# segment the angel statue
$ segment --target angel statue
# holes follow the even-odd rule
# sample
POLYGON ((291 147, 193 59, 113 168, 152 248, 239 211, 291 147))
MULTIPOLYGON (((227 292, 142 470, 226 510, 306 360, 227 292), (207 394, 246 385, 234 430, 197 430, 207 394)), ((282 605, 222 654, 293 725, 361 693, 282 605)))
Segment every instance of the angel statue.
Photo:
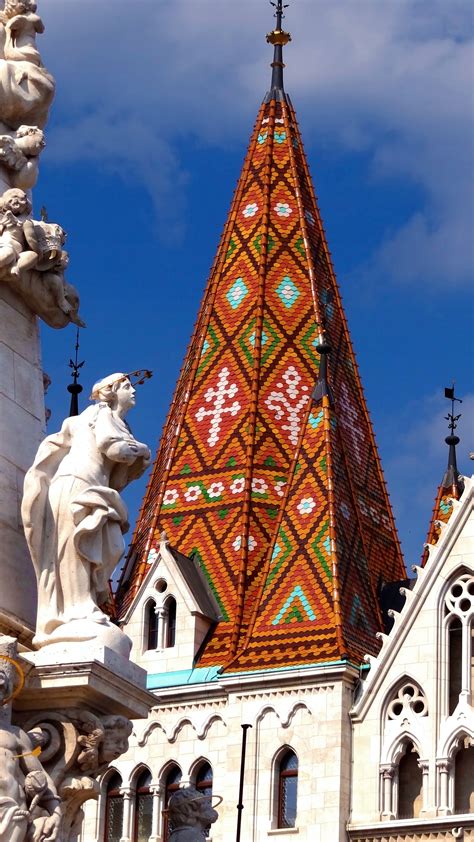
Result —
POLYGON ((96 640, 128 658, 131 643, 128 637, 115 626, 101 609, 109 599, 109 580, 124 551, 123 535, 128 529, 127 510, 119 492, 133 480, 141 476, 150 464, 150 451, 147 445, 136 440, 125 420, 126 413, 135 405, 135 386, 151 375, 148 371, 129 374, 117 373, 107 376, 93 386, 91 398, 96 403, 77 416, 66 419, 60 431, 47 437, 40 446, 34 462, 25 478, 22 514, 26 537, 38 581, 38 611, 35 644, 38 648, 56 643, 96 640))

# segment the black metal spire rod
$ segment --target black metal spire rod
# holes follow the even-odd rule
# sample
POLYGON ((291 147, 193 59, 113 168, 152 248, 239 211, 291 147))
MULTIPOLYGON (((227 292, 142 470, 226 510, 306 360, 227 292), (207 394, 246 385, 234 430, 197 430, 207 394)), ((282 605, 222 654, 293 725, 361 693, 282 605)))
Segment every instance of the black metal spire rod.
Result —
POLYGON ((455 396, 454 382, 451 387, 445 387, 445 398, 451 401, 451 411, 444 417, 448 422, 450 433, 444 440, 449 447, 448 466, 443 481, 443 487, 451 489, 454 497, 458 499, 461 489, 459 487, 459 474, 457 466, 456 445, 461 441, 455 433, 461 414, 455 415, 455 402, 462 403, 462 400, 455 396))
POLYGON ((242 732, 241 764, 240 770, 239 791, 239 801, 237 807, 238 814, 237 821, 236 842, 240 842, 241 838, 242 810, 244 809, 243 794, 245 775, 246 744, 247 742, 247 732, 253 726, 250 724, 241 724, 242 732))
POLYGON ((72 374, 73 382, 67 386, 67 390, 71 395, 69 416, 77 416, 79 412, 78 396, 83 390, 83 386, 77 382, 80 374, 80 370, 84 364, 84 361, 78 363, 79 339, 79 328, 78 326, 76 335, 75 354, 74 360, 70 359, 69 366, 72 370, 72 374))
POLYGON ((283 93, 284 89, 283 76, 283 69, 285 65, 283 61, 283 46, 287 44, 291 39, 290 33, 286 32, 282 29, 282 21, 284 17, 284 11, 288 6, 288 4, 284 4, 282 0, 270 0, 271 5, 275 7, 276 28, 267 35, 267 42, 274 45, 274 53, 272 65, 271 93, 276 92, 283 93))

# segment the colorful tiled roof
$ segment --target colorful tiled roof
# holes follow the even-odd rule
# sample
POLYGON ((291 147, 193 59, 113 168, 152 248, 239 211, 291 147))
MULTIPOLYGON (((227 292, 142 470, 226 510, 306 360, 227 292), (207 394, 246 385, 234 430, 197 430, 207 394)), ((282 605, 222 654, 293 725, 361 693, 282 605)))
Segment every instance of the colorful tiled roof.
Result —
POLYGON ((133 568, 119 588, 120 616, 124 617, 155 555, 163 528, 178 551, 197 558, 220 607, 222 618, 200 658, 200 665, 230 664, 247 669, 308 663, 347 656, 357 660, 378 647, 374 634, 382 628, 375 595, 383 582, 404 578, 405 571, 351 342, 293 107, 281 88, 273 86, 259 112, 241 174, 173 400, 132 543, 129 566, 133 568), (320 358, 317 348, 322 325, 332 350, 330 364, 333 408, 312 406, 310 399, 318 374, 320 358))

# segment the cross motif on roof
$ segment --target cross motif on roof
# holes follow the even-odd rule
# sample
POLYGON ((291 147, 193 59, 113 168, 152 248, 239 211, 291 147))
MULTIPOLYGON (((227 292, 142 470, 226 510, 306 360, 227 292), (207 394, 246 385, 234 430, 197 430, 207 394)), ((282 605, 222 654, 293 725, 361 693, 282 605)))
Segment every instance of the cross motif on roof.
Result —
POLYGON ((235 383, 228 385, 230 372, 228 368, 224 366, 219 374, 216 388, 210 387, 205 393, 204 398, 207 403, 213 403, 212 408, 207 409, 203 406, 199 408, 195 416, 198 422, 202 422, 207 415, 212 419, 209 428, 208 444, 213 447, 218 443, 223 414, 227 413, 234 417, 241 408, 241 404, 237 400, 230 404, 226 404, 226 397, 232 399, 238 391, 238 387, 235 383))

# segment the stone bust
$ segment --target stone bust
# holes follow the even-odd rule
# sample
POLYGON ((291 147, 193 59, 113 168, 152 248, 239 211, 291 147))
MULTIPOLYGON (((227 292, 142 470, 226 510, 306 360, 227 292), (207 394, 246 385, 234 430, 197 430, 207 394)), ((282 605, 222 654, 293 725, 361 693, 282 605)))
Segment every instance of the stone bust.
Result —
POLYGON ((172 830, 169 838, 171 842, 204 842, 207 837, 209 826, 218 819, 218 814, 211 804, 212 796, 202 794, 193 787, 189 786, 178 790, 171 796, 168 807, 170 825, 172 830))

